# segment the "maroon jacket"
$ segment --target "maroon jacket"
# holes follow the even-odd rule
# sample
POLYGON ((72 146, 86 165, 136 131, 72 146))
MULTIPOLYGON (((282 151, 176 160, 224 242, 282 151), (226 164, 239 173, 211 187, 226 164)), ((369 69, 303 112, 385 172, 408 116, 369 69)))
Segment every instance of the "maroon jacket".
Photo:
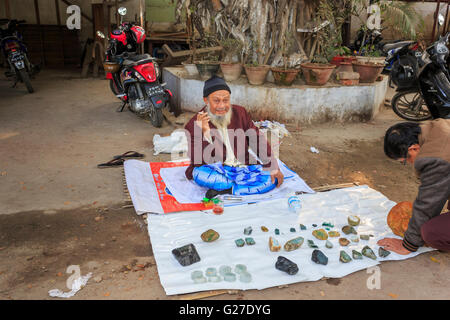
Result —
MULTIPOLYGON (((228 126, 230 142, 234 150, 235 157, 242 163, 247 165, 252 164, 259 164, 248 152, 249 146, 263 162, 263 167, 267 168, 273 165, 273 169, 278 169, 278 164, 272 153, 270 145, 265 137, 254 124, 249 114, 242 106, 232 105, 232 114, 230 123, 228 126), (237 128, 242 132, 251 132, 247 136, 233 134, 237 128), (241 152, 238 153, 238 147, 241 152), (249 131, 246 130, 253 129, 249 131)), ((194 129, 197 118, 197 113, 185 126, 188 143, 188 154, 191 163, 186 172, 187 179, 193 179, 193 171, 194 167, 217 162, 224 162, 226 157, 226 148, 222 141, 220 136, 215 135, 213 129, 217 129, 210 121, 209 125, 211 129, 212 145, 203 137, 201 128, 197 126, 195 130, 199 133, 197 138, 194 135, 194 129), (195 156, 193 150, 198 151, 195 156), (207 147, 206 155, 203 153, 207 147), (212 159, 208 159, 209 153, 212 159)), ((206 111, 206 106, 201 111, 206 111)))

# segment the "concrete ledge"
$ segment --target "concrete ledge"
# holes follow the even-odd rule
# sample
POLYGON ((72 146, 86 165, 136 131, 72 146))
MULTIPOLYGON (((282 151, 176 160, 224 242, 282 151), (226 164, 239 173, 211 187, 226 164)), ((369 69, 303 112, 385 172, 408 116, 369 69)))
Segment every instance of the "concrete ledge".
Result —
MULTIPOLYGON (((251 114, 254 120, 270 119, 283 122, 314 123, 321 123, 331 121, 339 122, 354 121, 366 121, 372 119, 378 112, 380 107, 384 102, 388 81, 387 77, 383 75, 383 80, 372 84, 361 84, 354 86, 343 86, 332 83, 319 87, 304 85, 294 85, 290 87, 283 87, 268 83, 261 86, 249 85, 245 76, 236 81, 228 83, 232 92, 231 99, 232 103, 244 106, 251 114)), ((204 106, 203 99, 203 81, 198 77, 188 76, 183 67, 169 67, 163 69, 163 79, 167 86, 173 93, 174 103, 183 110, 197 112, 204 106)))

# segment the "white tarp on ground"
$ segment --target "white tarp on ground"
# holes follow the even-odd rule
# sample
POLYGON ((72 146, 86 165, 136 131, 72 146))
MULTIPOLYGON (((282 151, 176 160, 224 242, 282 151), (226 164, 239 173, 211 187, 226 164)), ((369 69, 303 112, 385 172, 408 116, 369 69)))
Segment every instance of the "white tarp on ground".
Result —
POLYGON ((299 214, 294 214, 288 211, 286 199, 273 200, 254 204, 230 207, 226 208, 223 215, 215 215, 211 213, 195 211, 163 215, 148 215, 148 229, 161 283, 168 295, 220 289, 260 289, 299 282, 316 281, 324 277, 338 278, 363 269, 376 265, 385 260, 401 260, 410 258, 433 249, 421 247, 416 253, 405 256, 392 253, 386 258, 379 258, 375 261, 365 257, 361 260, 354 260, 345 264, 339 261, 339 250, 345 250, 351 257, 352 249, 360 251, 365 245, 369 245, 378 257, 378 240, 385 237, 395 237, 386 224, 387 213, 396 204, 380 193, 366 186, 360 186, 320 193, 301 195, 303 207, 299 214), (369 241, 361 240, 357 243, 352 243, 347 247, 341 247, 338 242, 338 238, 328 238, 335 246, 331 249, 325 248, 325 242, 312 237, 313 224, 317 224, 320 229, 323 222, 331 222, 335 227, 331 229, 339 231, 342 237, 346 237, 340 229, 347 224, 347 217, 350 213, 361 217, 361 225, 356 227, 358 234, 373 234, 369 241), (191 279, 191 272, 195 270, 205 271, 209 267, 217 267, 227 265, 233 268, 237 264, 245 264, 252 276, 252 283, 243 283, 239 281, 196 284, 191 279), (187 267, 181 266, 171 253, 172 249, 180 247, 193 242, 202 260, 187 267), (270 235, 274 237, 283 245, 286 241, 301 235, 305 240, 301 248, 290 252, 270 252, 268 244, 270 235), (298 264, 299 272, 292 276, 275 269, 275 262, 280 255, 298 264), (318 265, 311 261, 311 254, 314 249, 308 248, 307 239, 313 240, 328 258, 328 266, 318 265), (242 231, 250 225, 253 229, 252 235, 256 243, 252 246, 236 247, 234 240, 246 237, 242 231), (220 238, 214 242, 208 243, 201 241, 200 234, 209 229, 214 229, 220 234, 220 238), (308 230, 299 231, 299 223, 306 225, 308 230), (273 235, 276 227, 282 233, 278 236, 273 235), (262 232, 260 226, 266 226, 270 232, 262 232), (297 230, 294 234, 289 231, 292 226, 297 230))

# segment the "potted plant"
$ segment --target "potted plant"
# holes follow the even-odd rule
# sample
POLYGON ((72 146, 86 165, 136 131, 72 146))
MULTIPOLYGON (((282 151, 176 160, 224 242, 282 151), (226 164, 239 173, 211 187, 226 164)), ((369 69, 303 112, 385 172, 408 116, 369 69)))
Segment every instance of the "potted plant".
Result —
POLYGON ((261 85, 265 82, 267 75, 270 70, 270 66, 265 64, 261 60, 264 56, 260 47, 258 40, 252 41, 251 51, 253 51, 252 58, 250 62, 245 64, 244 67, 249 83, 253 85, 261 85))
POLYGON ((242 72, 243 67, 240 61, 241 61, 240 53, 242 52, 243 47, 243 43, 236 39, 229 38, 221 41, 221 46, 223 47, 224 57, 220 64, 220 68, 223 74, 226 81, 233 81, 237 80, 240 76, 242 72))
POLYGON ((286 33, 281 42, 282 48, 281 48, 283 63, 283 67, 272 67, 271 69, 275 82, 275 84, 280 85, 290 86, 293 82, 300 71, 300 69, 296 68, 288 68, 288 62, 289 54, 293 46, 294 41, 293 37, 291 33, 286 33))
POLYGON ((337 66, 339 71, 346 72, 353 72, 352 62, 357 59, 355 57, 351 55, 351 51, 348 47, 344 46, 340 46, 335 49, 335 55, 330 62, 330 63, 335 65, 337 66))
POLYGON ((375 82, 379 75, 380 75, 384 68, 385 62, 384 57, 380 57, 380 52, 374 49, 374 45, 365 47, 363 51, 366 56, 357 57, 358 59, 352 63, 354 71, 360 74, 360 83, 371 83, 375 82))
MULTIPOLYGON (((219 58, 219 54, 211 52, 204 56, 201 60, 197 60, 196 61, 194 57, 194 63, 196 66, 201 78, 204 80, 208 79, 213 76, 218 72, 220 67, 219 58)), ((199 43, 200 47, 205 48, 216 46, 219 44, 217 39, 214 35, 210 33, 206 33, 203 39, 199 43)))

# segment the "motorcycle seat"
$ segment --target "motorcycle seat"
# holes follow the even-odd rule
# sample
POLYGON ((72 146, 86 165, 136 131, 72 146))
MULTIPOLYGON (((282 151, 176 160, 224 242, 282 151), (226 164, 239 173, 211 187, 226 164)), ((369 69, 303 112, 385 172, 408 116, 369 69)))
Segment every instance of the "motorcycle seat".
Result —
POLYGON ((143 54, 141 55, 137 55, 129 56, 124 60, 123 65, 127 66, 131 66, 145 64, 153 61, 153 58, 148 54, 143 54))
POLYGON ((385 44, 383 47, 383 51, 387 52, 388 51, 397 48, 402 47, 410 44, 415 42, 413 41, 400 41, 400 42, 385 44))

